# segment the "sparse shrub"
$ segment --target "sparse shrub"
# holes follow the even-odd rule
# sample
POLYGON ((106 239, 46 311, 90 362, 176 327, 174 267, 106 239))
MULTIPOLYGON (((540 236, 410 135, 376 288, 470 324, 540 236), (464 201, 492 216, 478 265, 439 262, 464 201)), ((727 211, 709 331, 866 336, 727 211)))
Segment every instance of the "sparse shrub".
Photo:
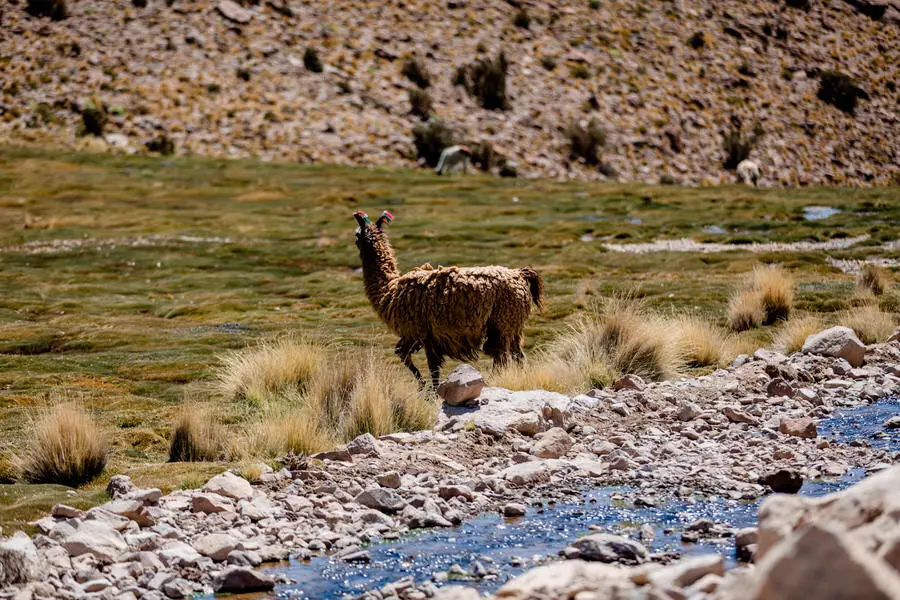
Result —
POLYGON ((106 464, 107 445, 105 435, 84 408, 75 404, 68 403, 54 406, 40 415, 34 425, 32 439, 20 461, 19 467, 24 480, 31 483, 52 483, 76 487, 93 479, 102 472, 106 464))
POLYGON ((676 340, 679 347, 680 355, 688 366, 699 367, 714 365, 718 365, 722 359, 725 342, 725 337, 718 327, 699 318, 695 317, 683 316, 675 321, 676 340))
POLYGON ((227 398, 244 400, 257 405, 264 403, 267 399, 289 390, 306 391, 315 374, 321 370, 325 357, 321 345, 304 339, 286 337, 278 340, 265 342, 253 349, 229 354, 223 360, 223 367, 219 374, 220 389, 227 398))
POLYGON ((808 12, 811 8, 810 0, 785 0, 786 5, 792 8, 803 10, 808 12))
POLYGON ((508 64, 503 51, 495 59, 487 58, 480 59, 465 67, 458 68, 453 79, 454 85, 463 85, 471 96, 477 100, 482 108, 489 110, 507 110, 509 106, 506 94, 506 76, 508 69, 508 64))
POLYGON ((65 0, 28 0, 26 10, 31 15, 37 17, 48 17, 54 20, 58 21, 68 18, 67 6, 65 0))
POLYGON ((785 322, 778 330, 775 335, 773 342, 773 348, 782 353, 788 355, 800 350, 808 337, 825 329, 825 325, 821 318, 814 316, 807 316, 799 318, 793 318, 785 322))
POLYGON ((428 88, 431 84, 431 78, 421 58, 414 56, 405 58, 401 72, 404 76, 417 86, 423 89, 428 88))
POLYGON ((728 170, 735 170, 740 163, 748 158, 757 141, 756 135, 752 135, 745 137, 738 126, 732 125, 731 129, 723 138, 723 148, 725 155, 725 159, 723 162, 723 167, 728 170))
POLYGON ((867 291, 876 296, 882 295, 887 287, 887 274, 885 270, 876 264, 867 262, 863 264, 857 276, 856 281, 857 289, 861 291, 867 291))
POLYGON ((588 376, 589 384, 593 386, 608 384, 611 377, 622 374, 635 374, 650 380, 662 380, 674 376, 683 366, 680 350, 672 338, 670 325, 659 317, 647 311, 639 303, 620 299, 609 300, 602 311, 584 317, 581 322, 555 342, 553 353, 567 363, 575 365, 588 376))
POLYGON ((689 46, 695 50, 699 50, 706 46, 706 40, 704 32, 700 31, 697 31, 688 38, 687 42, 689 46))
POLYGON ((80 135, 91 135, 97 137, 101 137, 108 120, 107 114, 103 105, 100 101, 93 99, 85 104, 81 111, 82 123, 80 131, 80 135))
POLYGON ((599 150, 606 144, 606 134, 597 118, 592 118, 586 126, 574 121, 569 125, 566 131, 570 146, 570 157, 577 159, 582 159, 587 165, 596 165, 600 163, 599 150))
POLYGON ((588 66, 584 63, 576 63, 571 65, 569 69, 571 76, 577 79, 586 79, 590 78, 590 71, 588 66))
POLYGON ((175 147, 174 143, 169 136, 163 133, 148 141, 145 146, 148 151, 164 155, 172 155, 175 151, 175 147))
POLYGON ((195 405, 186 405, 180 410, 173 424, 169 442, 169 462, 193 462, 214 461, 220 458, 223 446, 223 433, 220 427, 209 410, 195 405))
POLYGON ((738 292, 732 296, 729 302, 728 317, 729 326, 733 330, 739 332, 748 330, 761 325, 765 318, 765 312, 762 305, 760 295, 754 290, 750 289, 746 289, 738 292))
POLYGON ((423 160, 431 167, 436 167, 444 148, 454 145, 454 135, 451 129, 441 120, 433 118, 427 122, 416 125, 413 129, 414 143, 418 157, 423 160))
POLYGON ((322 73, 324 69, 316 48, 311 47, 307 47, 304 52, 303 59, 304 65, 307 70, 314 73, 322 73))
POLYGON ((851 328, 862 342, 866 344, 880 343, 886 341, 896 329, 896 324, 892 315, 884 312, 876 305, 866 305, 843 312, 839 318, 840 324, 851 328))
POLYGON ((427 119, 431 116, 433 109, 431 99, 427 91, 419 88, 410 88, 408 91, 410 106, 411 106, 410 113, 423 119, 427 119))
POLYGON ((869 95, 855 84, 851 77, 837 70, 829 70, 821 73, 817 97, 821 100, 834 106, 844 112, 852 115, 855 111, 858 99, 869 100, 869 95))
POLYGON ((551 71, 555 69, 557 65, 557 60, 555 56, 549 55, 543 55, 540 60, 541 64, 546 70, 551 71))
POLYGON ((787 320, 793 307, 794 281, 785 270, 776 266, 757 266, 746 284, 732 298, 729 304, 729 326, 736 331, 743 331, 761 325, 771 325, 780 320, 787 320))
POLYGON ((793 307, 794 285, 793 279, 782 267, 773 266, 759 266, 755 268, 752 277, 752 289, 756 290, 760 295, 762 306, 765 312, 764 325, 769 325, 788 318, 793 307))
POLYGON ((232 358, 222 378, 226 391, 236 388, 270 390, 257 405, 261 410, 260 418, 246 428, 247 434, 235 443, 232 450, 233 457, 276 457, 286 453, 307 454, 321 451, 368 431, 376 436, 399 430, 418 430, 432 426, 437 413, 436 403, 419 388, 417 382, 403 365, 394 359, 384 359, 374 350, 343 349, 339 352, 309 341, 289 339, 248 351, 245 361, 232 358), (288 365, 272 370, 263 383, 252 381, 262 373, 260 365, 281 365, 294 359, 300 362, 293 369, 288 365), (239 372, 251 378, 238 387, 231 382, 239 372), (277 373, 284 377, 279 381, 274 380, 277 373), (257 365, 250 370, 245 367, 250 364, 257 365), (309 360, 314 353, 317 360, 309 360))
POLYGON ((530 27, 531 20, 530 16, 527 11, 524 7, 520 7, 516 12, 514 16, 513 22, 515 26, 520 28, 527 29, 530 27))

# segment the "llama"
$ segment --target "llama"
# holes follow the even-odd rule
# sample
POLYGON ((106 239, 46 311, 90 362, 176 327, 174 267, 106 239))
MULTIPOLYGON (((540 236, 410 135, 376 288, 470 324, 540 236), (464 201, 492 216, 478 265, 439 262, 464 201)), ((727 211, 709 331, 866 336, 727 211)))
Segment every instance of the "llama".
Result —
POLYGON ((758 186, 758 182, 760 178, 760 168, 757 163, 749 159, 745 159, 738 164, 736 170, 738 177, 744 184, 758 186))
POLYGON ((380 319, 400 338, 394 352, 424 386, 423 377, 411 360, 413 353, 424 347, 432 384, 436 390, 440 379, 440 368, 446 358, 470 362, 477 358, 479 349, 492 358, 495 367, 504 366, 511 359, 520 362, 525 358, 522 349, 525 321, 530 314, 532 303, 543 311, 543 280, 533 268, 512 269, 500 266, 471 267, 467 268, 424 265, 401 275, 384 227, 394 219, 386 210, 373 224, 363 211, 353 214, 357 222, 356 241, 362 262, 365 293, 380 319))
POLYGON ((466 146, 459 146, 455 145, 445 148, 441 153, 438 164, 436 168, 436 174, 441 175, 446 174, 461 170, 465 173, 473 152, 466 146))

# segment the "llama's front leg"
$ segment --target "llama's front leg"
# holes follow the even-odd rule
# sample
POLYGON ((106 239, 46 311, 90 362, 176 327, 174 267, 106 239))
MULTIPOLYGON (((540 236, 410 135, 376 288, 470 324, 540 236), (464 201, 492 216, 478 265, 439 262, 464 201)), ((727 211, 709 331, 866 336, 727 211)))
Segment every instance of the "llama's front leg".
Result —
POLYGON ((419 349, 419 344, 413 341, 401 339, 395 346, 395 352, 404 364, 412 373, 421 384, 424 385, 424 381, 420 372, 412 361, 411 357, 414 352, 419 349))
POLYGON ((443 357, 437 352, 426 346, 425 351, 432 382, 433 389, 437 391, 440 381, 440 368, 443 362, 443 357))

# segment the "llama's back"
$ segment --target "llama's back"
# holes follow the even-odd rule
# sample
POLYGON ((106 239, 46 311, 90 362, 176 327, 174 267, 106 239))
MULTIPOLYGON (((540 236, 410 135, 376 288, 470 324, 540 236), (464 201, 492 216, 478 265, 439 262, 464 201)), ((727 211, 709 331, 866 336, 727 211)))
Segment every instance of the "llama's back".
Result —
POLYGON ((474 358, 480 347, 490 321, 493 326, 509 331, 509 335, 520 335, 530 310, 532 298, 529 282, 520 270, 497 266, 481 267, 442 267, 430 269, 415 269, 395 280, 396 290, 385 309, 386 320, 399 336, 426 342, 422 337, 425 333, 438 344, 447 356, 463 360, 474 358))

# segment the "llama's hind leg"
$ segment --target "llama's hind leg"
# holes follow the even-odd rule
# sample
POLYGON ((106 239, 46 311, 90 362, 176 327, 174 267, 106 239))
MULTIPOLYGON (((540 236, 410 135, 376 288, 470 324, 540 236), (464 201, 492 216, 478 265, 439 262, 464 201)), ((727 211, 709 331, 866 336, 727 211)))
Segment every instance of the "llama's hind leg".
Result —
POLYGON ((405 339, 400 339, 395 347, 395 353, 400 358, 403 363, 413 374, 420 383, 420 384, 424 385, 424 381, 420 372, 412 361, 412 354, 420 348, 420 344, 414 341, 405 339))
POLYGON ((482 349, 484 353, 493 359, 493 367, 497 369, 501 368, 509 362, 510 354, 510 347, 507 340, 503 336, 500 329, 493 323, 488 323, 486 334, 486 339, 482 349))
POLYGON ((440 381, 440 367, 442 366, 444 358, 439 352, 426 345, 425 351, 432 382, 433 389, 437 391, 440 381))

